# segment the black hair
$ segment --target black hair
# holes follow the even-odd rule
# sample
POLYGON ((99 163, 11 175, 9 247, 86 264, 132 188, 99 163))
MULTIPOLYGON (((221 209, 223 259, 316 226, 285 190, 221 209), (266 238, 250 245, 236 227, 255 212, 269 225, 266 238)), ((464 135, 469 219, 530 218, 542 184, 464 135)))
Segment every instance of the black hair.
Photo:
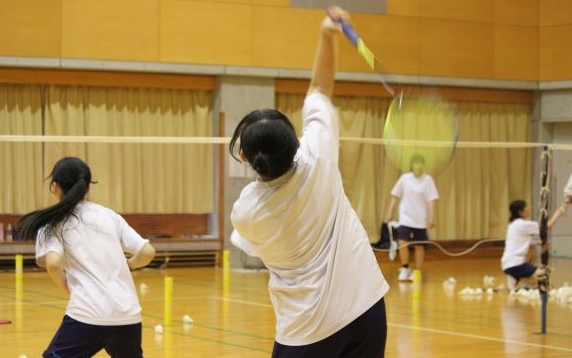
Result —
POLYGON ((40 228, 47 225, 46 230, 46 237, 54 235, 63 241, 63 226, 70 216, 74 216, 73 212, 78 203, 84 199, 89 189, 90 183, 96 183, 91 181, 91 171, 88 165, 80 159, 75 157, 64 157, 55 164, 50 174, 46 179, 50 179, 50 186, 55 183, 61 188, 63 195, 58 203, 49 207, 31 212, 21 217, 17 224, 17 228, 22 238, 29 239, 35 239, 40 228), (56 229, 60 224, 60 232, 58 233, 56 229))
POLYGON ((510 215, 509 222, 511 222, 519 218, 521 218, 521 214, 524 209, 525 209, 527 205, 526 201, 522 200, 516 200, 511 203, 509 207, 510 215))
POLYGON ((296 134, 295 129, 289 119, 282 113, 273 109, 254 110, 248 114, 240 121, 235 130, 229 145, 229 150, 231 154, 236 160, 241 161, 236 155, 234 148, 240 138, 239 148, 250 164, 253 169, 258 173, 263 180, 271 180, 279 177, 286 173, 292 166, 294 157, 299 146, 299 142, 296 134))

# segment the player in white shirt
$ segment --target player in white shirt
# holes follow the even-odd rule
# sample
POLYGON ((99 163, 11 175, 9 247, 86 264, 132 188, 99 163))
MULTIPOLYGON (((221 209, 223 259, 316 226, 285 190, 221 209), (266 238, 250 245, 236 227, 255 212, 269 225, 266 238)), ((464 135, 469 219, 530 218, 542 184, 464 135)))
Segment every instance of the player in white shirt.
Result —
POLYGON ((91 357, 104 348, 112 357, 133 358, 143 358, 141 343, 141 310, 130 270, 147 265, 154 257, 155 251, 151 245, 131 228, 122 217, 113 211, 100 205, 84 200, 92 182, 90 167, 79 158, 65 157, 56 163, 50 175, 50 190, 59 201, 52 206, 26 214, 20 219, 18 227, 23 238, 36 238, 36 261, 39 266, 45 267, 52 280, 70 295, 63 321, 43 355, 47 358, 80 358, 91 357), (127 262, 124 252, 132 255, 127 262))
MULTIPOLYGON (((335 357, 360 357, 377 358, 384 357, 387 325, 383 298, 389 288, 370 247, 367 233, 344 193, 341 176, 338 167, 339 133, 338 118, 330 99, 333 93, 335 65, 335 44, 340 28, 329 16, 322 21, 312 78, 303 109, 303 135, 299 142, 290 120, 278 111, 271 109, 253 111, 243 118, 236 128, 229 149, 232 154, 235 146, 240 146, 240 160, 249 163, 260 177, 245 187, 233 207, 231 217, 235 230, 231 237, 233 244, 249 254, 260 258, 270 272, 269 291, 277 321, 273 358, 335 357)), ((349 21, 348 14, 339 7, 329 9, 332 18, 349 21)))
MULTIPOLYGON (((416 241, 428 241, 428 230, 435 227, 435 216, 434 203, 439 197, 435 183, 432 177, 424 172, 425 158, 419 154, 414 154, 411 159, 411 172, 402 174, 391 191, 392 197, 386 216, 386 222, 392 221, 395 207, 399 201, 399 214, 398 241, 401 266, 398 278, 399 281, 412 281, 412 273, 409 267, 409 248, 407 242, 412 239, 416 241)), ((425 254, 425 244, 416 244, 414 248, 416 269, 421 270, 425 254)))
MULTIPOLYGON (((530 216, 530 210, 527 204, 524 200, 516 200, 509 205, 510 217, 506 235, 505 246, 501 261, 501 267, 507 276, 509 289, 515 289, 520 281, 525 281, 531 284, 536 284, 536 281, 546 278, 547 273, 543 268, 539 268, 531 263, 533 255, 532 247, 540 244, 540 240, 534 240, 533 237, 538 236, 540 232, 539 222, 527 220, 530 216)), ((547 223, 548 229, 551 229, 559 218, 566 213, 567 207, 566 203, 556 210, 552 217, 547 223)))

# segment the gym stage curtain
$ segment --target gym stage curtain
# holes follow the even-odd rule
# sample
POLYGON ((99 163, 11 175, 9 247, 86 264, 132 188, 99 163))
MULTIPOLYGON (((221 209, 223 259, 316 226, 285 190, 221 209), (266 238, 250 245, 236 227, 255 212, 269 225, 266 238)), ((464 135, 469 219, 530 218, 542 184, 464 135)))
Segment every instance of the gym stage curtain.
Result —
MULTIPOLYGON (((174 143, 156 144, 134 143, 62 143, 36 144, 1 144, 12 148, 12 154, 2 148, 3 190, 13 192, 12 197, 3 196, 0 211, 10 213, 23 213, 47 205, 51 200, 44 178, 48 176, 55 162, 63 156, 77 156, 83 158, 91 166, 93 180, 99 182, 91 187, 89 198, 122 213, 211 213, 214 209, 214 192, 213 149, 211 145, 178 144, 174 143), (32 148, 25 153, 20 153, 18 145, 32 148)), ((171 137, 212 136, 212 93, 208 91, 199 91, 129 88, 117 88, 74 86, 18 86, 21 91, 34 100, 24 99, 25 105, 20 107, 17 98, 8 98, 2 103, 11 113, 0 116, 0 124, 3 134, 25 134, 67 136, 167 136, 171 137)), ((2 85, 1 89, 11 93, 15 90, 2 85)))

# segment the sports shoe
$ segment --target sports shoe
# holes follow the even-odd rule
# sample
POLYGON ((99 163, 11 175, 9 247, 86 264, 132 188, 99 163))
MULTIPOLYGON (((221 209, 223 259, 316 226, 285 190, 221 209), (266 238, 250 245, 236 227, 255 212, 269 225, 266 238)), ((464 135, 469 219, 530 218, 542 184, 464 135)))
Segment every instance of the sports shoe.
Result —
POLYGON ((410 269, 405 267, 401 267, 399 271, 398 281, 412 281, 412 273, 410 269))

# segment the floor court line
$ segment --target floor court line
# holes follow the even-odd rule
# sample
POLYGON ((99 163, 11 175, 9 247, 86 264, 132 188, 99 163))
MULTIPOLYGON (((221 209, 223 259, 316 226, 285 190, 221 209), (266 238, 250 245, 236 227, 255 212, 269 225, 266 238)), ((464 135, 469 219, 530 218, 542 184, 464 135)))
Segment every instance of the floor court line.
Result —
MULTIPOLYGON (((468 334, 451 331, 408 325, 392 323, 388 322, 388 326, 393 327, 415 330, 431 333, 435 333, 459 337, 476 339, 480 340, 491 341, 509 344, 514 344, 524 346, 549 349, 567 352, 572 352, 571 348, 539 344, 534 343, 503 339, 494 337, 477 335, 473 334, 468 334)), ((213 296, 212 298, 223 301, 227 301, 233 303, 255 306, 272 308, 272 304, 267 304, 243 300, 229 298, 218 296, 213 296)))

